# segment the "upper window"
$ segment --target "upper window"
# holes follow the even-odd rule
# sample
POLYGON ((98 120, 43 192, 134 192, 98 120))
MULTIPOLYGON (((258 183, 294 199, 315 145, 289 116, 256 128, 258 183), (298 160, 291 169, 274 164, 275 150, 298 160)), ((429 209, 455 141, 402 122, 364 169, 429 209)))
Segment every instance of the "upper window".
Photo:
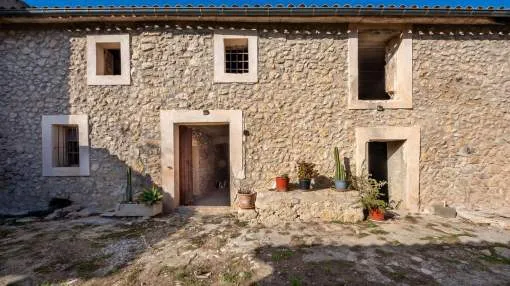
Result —
POLYGON ((351 25, 349 43, 349 93, 348 104, 350 109, 403 108, 412 108, 412 33, 410 27, 404 26, 395 27, 389 26, 351 25))
POLYGON ((257 38, 256 31, 216 31, 214 37, 214 82, 257 82, 257 38))
POLYGON ((88 120, 87 115, 52 115, 42 117, 42 140, 43 176, 89 176, 89 154, 88 131, 88 120))
POLYGON ((249 73, 249 64, 248 43, 248 39, 224 39, 225 55, 225 73, 231 73, 235 74, 242 73, 249 73))
POLYGON ((87 36, 87 81, 89 85, 130 85, 130 60, 129 35, 125 34, 126 35, 109 35, 87 36))

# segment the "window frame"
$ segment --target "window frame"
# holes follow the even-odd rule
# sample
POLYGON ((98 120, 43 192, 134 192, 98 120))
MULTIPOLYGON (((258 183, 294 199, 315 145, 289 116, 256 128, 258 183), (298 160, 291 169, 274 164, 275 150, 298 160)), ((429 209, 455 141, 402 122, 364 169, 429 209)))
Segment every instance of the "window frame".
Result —
POLYGON ((377 109, 381 107, 385 109, 412 109, 412 80, 413 82, 412 67, 413 63, 412 56, 412 25, 381 25, 359 24, 349 24, 348 52, 348 109, 377 109), (358 92, 359 82, 358 57, 358 32, 369 29, 397 29, 402 31, 402 36, 400 45, 397 52, 397 67, 395 77, 395 98, 386 100, 360 100, 358 92))
POLYGON ((131 85, 130 70, 130 41, 129 34, 122 34, 118 35, 87 35, 87 85, 131 85), (97 75, 97 45, 102 43, 120 43, 121 75, 97 75))
POLYGON ((258 80, 258 36, 256 30, 238 30, 232 31, 218 30, 214 32, 213 40, 214 52, 214 83, 256 83, 258 80), (248 39, 248 73, 225 73, 225 39, 248 39))
POLYGON ((41 123, 42 135, 42 170, 43 176, 90 176, 89 159, 89 142, 88 137, 89 133, 88 126, 88 115, 43 115, 41 123), (54 126, 67 126, 65 125, 78 126, 79 156, 79 167, 55 167, 53 160, 54 152, 53 154, 54 141, 53 130, 54 126))

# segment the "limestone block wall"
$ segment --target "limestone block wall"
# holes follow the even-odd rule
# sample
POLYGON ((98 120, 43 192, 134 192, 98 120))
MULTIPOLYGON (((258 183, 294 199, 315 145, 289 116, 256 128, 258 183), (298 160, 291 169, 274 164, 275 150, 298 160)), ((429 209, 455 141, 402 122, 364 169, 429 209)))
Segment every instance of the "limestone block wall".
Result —
POLYGON ((213 83, 213 30, 231 24, 144 23, 114 26, 91 25, 19 27, 3 26, 0 30, 0 168, 0 213, 12 213, 45 208, 51 197, 67 197, 79 203, 108 208, 121 199, 126 166, 133 166, 138 181, 145 173, 160 184, 159 110, 184 109, 242 109, 245 128, 249 133, 244 144, 246 179, 259 191, 267 190, 276 174, 290 173, 291 180, 296 180, 295 162, 302 159, 316 163, 320 174, 333 176, 332 147, 338 146, 343 156, 353 158, 355 127, 417 125, 421 127, 420 198, 422 209, 431 203, 446 201, 451 205, 492 209, 509 206, 510 194, 506 178, 510 177, 510 31, 510 27, 415 26, 413 38, 413 110, 347 110, 347 46, 348 30, 346 25, 307 26, 303 25, 279 25, 241 26, 258 29, 258 83, 213 83), (88 114, 89 120, 91 176, 86 177, 41 177, 41 116, 51 114, 88 114), (131 86, 87 86, 86 81, 86 34, 129 33, 131 40, 131 86))

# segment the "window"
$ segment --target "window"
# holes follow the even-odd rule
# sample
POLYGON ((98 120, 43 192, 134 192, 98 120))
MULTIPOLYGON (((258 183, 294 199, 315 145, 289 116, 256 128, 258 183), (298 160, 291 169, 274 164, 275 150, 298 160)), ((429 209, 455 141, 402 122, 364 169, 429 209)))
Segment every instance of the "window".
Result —
POLYGON ((214 35, 214 82, 257 82, 257 36, 256 31, 216 31, 214 35))
POLYGON ((78 126, 74 125, 53 125, 53 134, 54 138, 53 143, 53 167, 74 167, 79 166, 79 141, 78 126))
POLYGON ((88 131, 88 120, 87 115, 51 115, 42 117, 42 138, 43 176, 89 176, 89 154, 88 131))
POLYGON ((248 39, 224 39, 225 53, 225 73, 249 73, 248 47, 248 39))
POLYGON ((96 43, 96 75, 121 75, 121 68, 120 47, 120 43, 96 43))
POLYGON ((130 60, 129 35, 99 35, 97 36, 87 36, 87 81, 89 85, 130 85, 130 60))
POLYGON ((409 26, 390 26, 350 25, 349 50, 349 90, 348 105, 350 109, 375 109, 380 107, 387 108, 412 108, 412 32, 409 26))

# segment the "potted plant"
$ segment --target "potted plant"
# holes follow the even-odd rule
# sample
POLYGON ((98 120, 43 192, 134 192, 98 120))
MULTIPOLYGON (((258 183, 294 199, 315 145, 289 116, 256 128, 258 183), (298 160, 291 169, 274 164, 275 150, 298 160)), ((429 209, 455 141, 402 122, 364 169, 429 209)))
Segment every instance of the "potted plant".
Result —
POLYGON ((288 190, 289 179, 288 174, 283 174, 283 175, 276 177, 276 190, 284 192, 288 190))
POLYGON ((368 175, 362 175, 360 176, 351 176, 351 181, 350 188, 359 191, 361 196, 361 202, 364 208, 368 213, 368 217, 372 220, 379 221, 383 221, 385 218, 385 211, 388 207, 388 205, 385 201, 381 199, 382 194, 380 192, 381 187, 387 183, 383 181, 378 181, 372 178, 368 175))
POLYGON ((318 173, 315 168, 315 164, 311 163, 308 163, 304 161, 301 161, 297 162, 297 167, 299 182, 299 188, 303 190, 308 190, 310 189, 311 179, 317 177, 318 173))
POLYGON ((138 201, 133 201, 132 180, 132 173, 131 168, 128 168, 127 173, 127 181, 125 197, 125 201, 118 204, 114 214, 114 216, 120 216, 125 217, 138 216, 149 217, 154 216, 162 212, 162 200, 163 196, 161 190, 157 186, 153 184, 150 188, 144 188, 143 192, 138 196, 138 201))
POLYGON ((343 164, 340 160, 339 152, 337 147, 334 148, 335 168, 335 186, 336 190, 346 190, 347 188, 346 173, 345 168, 343 164))
POLYGON ((256 192, 251 189, 252 188, 244 187, 240 187, 237 193, 238 207, 241 209, 254 209, 255 207, 256 196, 256 192))

